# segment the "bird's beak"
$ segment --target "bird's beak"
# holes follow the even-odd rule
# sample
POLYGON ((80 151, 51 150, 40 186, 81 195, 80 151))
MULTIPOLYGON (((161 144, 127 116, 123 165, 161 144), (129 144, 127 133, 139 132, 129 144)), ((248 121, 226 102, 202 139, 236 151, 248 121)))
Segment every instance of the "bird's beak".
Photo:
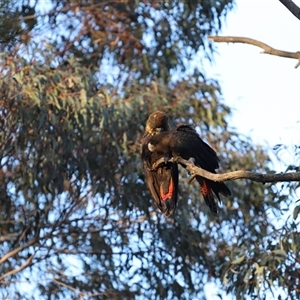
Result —
POLYGON ((146 132, 147 132, 152 135, 154 135, 162 132, 163 130, 163 128, 162 127, 156 128, 154 128, 154 129, 149 126, 146 126, 146 132))
POLYGON ((150 152, 154 152, 155 150, 155 146, 153 144, 149 143, 148 144, 148 149, 150 152))
POLYGON ((155 131, 155 134, 161 133, 162 131, 162 127, 158 127, 160 128, 155 128, 154 133, 155 131))

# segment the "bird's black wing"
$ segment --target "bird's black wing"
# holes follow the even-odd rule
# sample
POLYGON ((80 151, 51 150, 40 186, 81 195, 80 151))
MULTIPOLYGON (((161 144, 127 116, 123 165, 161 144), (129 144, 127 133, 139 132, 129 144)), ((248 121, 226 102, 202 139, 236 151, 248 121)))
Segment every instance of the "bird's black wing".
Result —
POLYGON ((215 173, 215 169, 219 168, 219 160, 217 156, 215 151, 206 143, 200 138, 198 134, 191 126, 187 125, 182 125, 173 130, 172 137, 170 141, 170 145, 173 156, 176 152, 176 154, 187 160, 191 157, 195 159, 195 164, 208 171, 215 173))
MULTIPOLYGON (((217 156, 215 151, 207 144, 202 140, 194 129, 188 125, 181 125, 172 131, 172 137, 170 140, 170 145, 171 151, 173 156, 180 156, 187 160, 193 158, 195 162, 195 165, 200 167, 212 173, 216 173, 215 169, 219 168, 219 160, 217 156)), ((206 203, 210 208, 213 212, 217 213, 217 206, 211 191, 212 189, 220 201, 219 193, 227 196, 231 194, 227 186, 222 182, 216 182, 197 176, 196 179, 200 185, 201 191, 204 197, 206 203)))

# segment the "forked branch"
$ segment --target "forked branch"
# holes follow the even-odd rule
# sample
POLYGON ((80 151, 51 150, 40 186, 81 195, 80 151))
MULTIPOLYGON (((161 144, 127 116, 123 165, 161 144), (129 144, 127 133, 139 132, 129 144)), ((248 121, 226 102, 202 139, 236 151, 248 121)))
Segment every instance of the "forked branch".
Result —
POLYGON ((0 282, 5 278, 9 276, 11 276, 16 273, 20 272, 33 263, 32 262, 34 256, 33 254, 29 256, 29 257, 24 264, 17 268, 13 269, 10 271, 0 276, 0 282))
POLYGON ((294 67, 296 68, 299 66, 300 62, 300 51, 294 52, 285 51, 276 49, 264 43, 254 39, 244 37, 224 36, 210 36, 207 38, 215 42, 225 42, 230 43, 228 42, 235 43, 244 43, 256 46, 261 48, 264 50, 263 53, 287 58, 297 59, 298 61, 297 65, 294 67))
MULTIPOLYGON (((264 174, 248 171, 244 171, 242 170, 230 172, 222 174, 216 174, 212 173, 194 165, 194 163, 190 160, 186 160, 180 157, 172 158, 167 161, 179 163, 184 166, 187 170, 191 176, 191 180, 198 175, 216 182, 222 182, 231 180, 244 179, 249 179, 253 181, 265 183, 274 182, 285 182, 300 181, 300 172, 288 173, 284 173, 264 174)), ((166 163, 165 158, 161 158, 153 164, 153 169, 157 169, 160 165, 166 163)))

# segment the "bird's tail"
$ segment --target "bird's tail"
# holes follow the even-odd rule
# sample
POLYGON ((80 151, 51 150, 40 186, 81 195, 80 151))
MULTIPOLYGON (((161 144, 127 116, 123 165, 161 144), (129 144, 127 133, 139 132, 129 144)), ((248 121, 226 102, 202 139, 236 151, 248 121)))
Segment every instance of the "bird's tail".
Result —
POLYGON ((160 176, 159 181, 159 207, 165 215, 169 216, 175 213, 177 203, 178 183, 178 172, 177 165, 172 165, 172 167, 171 168, 167 168, 160 170, 164 176, 160 176))
POLYGON ((208 206, 212 212, 217 213, 218 209, 218 207, 214 197, 213 192, 215 193, 219 201, 221 201, 219 195, 219 193, 225 196, 229 196, 232 194, 231 193, 228 187, 222 182, 216 182, 209 180, 203 178, 199 176, 196 177, 196 178, 200 185, 201 192, 204 198, 205 202, 208 206))
POLYGON ((205 202, 212 212, 217 213, 218 209, 217 204, 214 197, 213 192, 210 186, 208 181, 202 178, 197 176, 197 181, 199 182, 200 186, 201 192, 205 201, 205 202))

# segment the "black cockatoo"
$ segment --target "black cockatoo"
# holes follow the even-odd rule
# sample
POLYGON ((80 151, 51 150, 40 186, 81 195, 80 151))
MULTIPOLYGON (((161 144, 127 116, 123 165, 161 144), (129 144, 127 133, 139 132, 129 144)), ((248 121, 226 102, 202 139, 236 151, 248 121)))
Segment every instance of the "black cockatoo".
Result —
MULTIPOLYGON (((180 125, 175 129, 167 131, 163 131, 154 135, 147 139, 148 145, 148 149, 152 155, 148 154, 148 156, 152 157, 151 162, 152 162, 159 158, 164 157, 167 159, 173 157, 175 158, 179 156, 186 160, 193 159, 195 165, 200 167, 212 173, 216 173, 215 169, 219 168, 219 160, 214 150, 200 138, 196 131, 190 125, 180 125)), ((215 182, 204 178, 200 176, 195 176, 200 186, 201 192, 204 198, 205 202, 209 207, 212 212, 217 213, 217 204, 214 198, 213 191, 219 200, 220 201, 219 193, 225 196, 231 195, 231 193, 227 186, 222 182, 215 182)), ((160 168, 165 164, 159 164, 160 168)))
POLYGON ((160 111, 156 111, 150 115, 146 123, 145 134, 142 141, 142 151, 141 158, 142 158, 146 182, 154 200, 161 211, 167 216, 174 214, 176 208, 178 191, 178 167, 176 163, 168 162, 160 166, 154 170, 152 166, 156 161, 165 156, 154 151, 150 151, 148 147, 149 140, 156 135, 169 131, 168 117, 166 114, 160 111))

